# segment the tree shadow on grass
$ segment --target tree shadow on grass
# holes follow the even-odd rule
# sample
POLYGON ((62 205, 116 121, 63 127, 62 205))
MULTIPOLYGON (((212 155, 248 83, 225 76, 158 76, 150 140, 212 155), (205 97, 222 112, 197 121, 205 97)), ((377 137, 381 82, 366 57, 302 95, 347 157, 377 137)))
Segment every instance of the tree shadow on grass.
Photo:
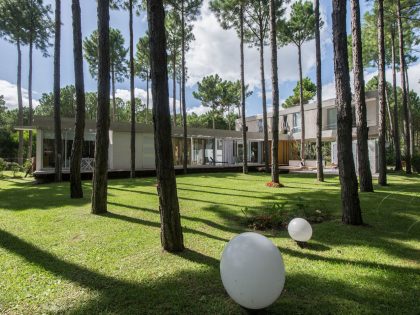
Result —
MULTIPOLYGON (((142 225, 156 228, 160 228, 161 226, 159 222, 155 222, 142 219, 112 212, 108 212, 100 216, 105 217, 113 219, 121 220, 132 223, 142 225)), ((208 238, 223 242, 227 242, 228 240, 205 232, 189 228, 184 225, 183 224, 182 230, 183 228, 183 232, 188 233, 199 235, 208 238)))
MULTIPOLYGON (((219 271, 219 261, 191 249, 174 255, 202 266, 197 269, 177 271, 172 276, 150 281, 141 281, 121 279, 103 274, 64 260, 23 240, 8 232, 0 230, 0 247, 18 256, 27 262, 40 267, 56 276, 98 293, 96 297, 84 302, 73 301, 68 305, 61 305, 61 310, 68 314, 96 314, 100 313, 133 314, 237 314, 245 313, 226 294, 221 283, 219 271)), ((389 268, 389 266, 381 266, 387 269, 386 278, 368 275, 369 279, 361 276, 359 280, 369 281, 370 285, 358 285, 356 281, 345 282, 333 279, 317 277, 304 271, 286 274, 286 284, 282 295, 278 301, 262 313, 269 314, 301 314, 306 313, 319 314, 378 313, 386 314, 403 313, 414 313, 418 310, 415 298, 415 282, 408 286, 398 278, 401 272, 412 272, 406 268, 389 268)), ((333 259, 326 262, 333 264, 353 264, 354 262, 333 259)), ((309 253, 309 260, 326 260, 309 253)), ((362 262, 357 263, 362 267, 378 268, 362 262)), ((289 250, 288 255, 302 255, 289 250)))

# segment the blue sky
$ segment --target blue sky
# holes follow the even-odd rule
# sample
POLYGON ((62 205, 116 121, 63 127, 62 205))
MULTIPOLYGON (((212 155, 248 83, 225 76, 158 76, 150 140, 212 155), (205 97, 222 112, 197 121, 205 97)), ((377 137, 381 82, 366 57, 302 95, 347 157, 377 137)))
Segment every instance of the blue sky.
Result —
MULTIPOLYGON (((193 98, 192 92, 196 87, 196 82, 206 75, 217 73, 226 79, 233 80, 239 79, 239 41, 235 32, 222 30, 213 14, 208 9, 207 0, 205 0, 201 15, 195 23, 194 30, 196 39, 187 55, 187 65, 189 69, 190 78, 187 85, 187 105, 190 111, 202 112, 199 102, 193 98)), ((16 47, 4 40, 0 40, 0 94, 4 94, 10 108, 16 106, 16 92, 15 88, 17 59, 16 47)), ((331 1, 321 1, 321 13, 325 21, 325 26, 322 32, 324 98, 334 97, 331 27, 331 1)), ((62 14, 63 24, 62 29, 61 82, 62 86, 74 83, 72 40, 71 11, 71 0, 62 0, 62 14)), ((292 46, 279 48, 279 63, 280 97, 282 101, 289 96, 298 79, 297 52, 296 48, 292 46)), ((262 113, 261 104, 259 62, 258 56, 259 52, 255 49, 247 48, 245 53, 246 63, 246 80, 254 91, 253 95, 247 100, 247 115, 262 113)), ((34 53, 34 98, 38 99, 42 93, 51 91, 53 86, 53 57, 45 58, 38 52, 34 53)), ((83 0, 82 5, 82 21, 83 37, 87 36, 95 30, 97 21, 96 16, 96 0, 83 0)), ((314 41, 305 45, 303 51, 303 61, 304 75, 315 81, 315 64, 314 41)), ((126 38, 126 44, 128 48, 128 13, 124 11, 111 11, 111 26, 120 30, 126 38)), ((142 15, 134 19, 135 40, 143 35, 147 27, 146 17, 142 15)), ((268 103, 271 104, 270 69, 270 63, 269 47, 266 47, 266 77, 269 95, 268 103)), ((23 50, 23 87, 27 89, 28 50, 25 46, 23 50)), ((97 83, 91 77, 85 62, 85 83, 87 91, 94 91, 97 83)), ((117 95, 123 98, 128 97, 129 81, 117 84, 117 95)), ((136 78, 137 93, 140 97, 144 97, 146 85, 136 78)), ((364 1, 361 1, 362 9, 362 15, 368 8, 364 1)), ((54 6, 54 0, 45 0, 45 2, 54 6)), ((169 94, 172 94, 171 81, 169 94)), ((348 29, 350 29, 350 23, 348 18, 348 29)))

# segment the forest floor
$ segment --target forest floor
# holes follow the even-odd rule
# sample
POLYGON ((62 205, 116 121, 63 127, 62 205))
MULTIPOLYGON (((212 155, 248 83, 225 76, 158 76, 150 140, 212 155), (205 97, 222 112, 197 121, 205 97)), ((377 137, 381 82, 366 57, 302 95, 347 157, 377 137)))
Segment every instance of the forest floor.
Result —
POLYGON ((177 178, 186 251, 178 254, 163 252, 160 245, 160 225, 155 178, 109 180, 108 214, 99 216, 90 214, 91 182, 84 182, 85 198, 80 200, 69 199, 69 183, 36 185, 29 179, 13 179, 7 174, 0 181, 0 314, 12 314, 65 313, 70 314, 238 314, 245 312, 229 298, 224 289, 219 275, 219 261, 225 244, 237 234, 249 230, 244 223, 244 208, 263 209, 273 207, 274 203, 302 204, 306 207, 330 212, 331 216, 329 220, 313 225, 313 237, 307 248, 302 249, 289 238, 286 230, 261 231, 279 247, 286 267, 286 281, 282 296, 264 313, 299 314, 420 314, 420 176, 390 175, 388 187, 375 186, 375 193, 361 193, 361 202, 365 226, 346 226, 341 223, 340 206, 340 190, 337 176, 329 176, 324 183, 318 183, 312 174, 293 174, 280 176, 285 188, 269 188, 264 185, 269 181, 269 175, 258 173, 249 174, 229 173, 224 174, 198 174, 181 176, 177 178))

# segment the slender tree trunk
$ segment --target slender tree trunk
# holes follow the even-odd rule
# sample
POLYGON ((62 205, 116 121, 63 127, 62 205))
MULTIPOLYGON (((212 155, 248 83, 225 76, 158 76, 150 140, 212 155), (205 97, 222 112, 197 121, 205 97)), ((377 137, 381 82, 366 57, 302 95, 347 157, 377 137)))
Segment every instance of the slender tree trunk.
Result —
MULTIPOLYGON (((23 126, 23 111, 22 88, 22 83, 21 85, 22 77, 22 56, 20 40, 18 38, 17 43, 18 58, 17 75, 17 84, 18 106, 18 122, 20 126, 23 126)), ((18 132, 19 136, 18 157, 18 161, 19 165, 23 165, 23 132, 24 131, 20 130, 18 132)))
POLYGON ((111 74, 112 92, 112 101, 113 105, 112 116, 112 121, 114 122, 116 121, 117 111, 116 105, 115 88, 115 77, 114 66, 115 65, 111 64, 111 74))
POLYGON ((410 138, 410 153, 412 157, 414 154, 414 133, 413 120, 411 108, 410 91, 409 85, 408 70, 408 64, 405 69, 406 80, 407 98, 407 105, 409 114, 410 138))
POLYGON ((169 107, 168 78, 167 67, 166 38, 164 20, 164 10, 162 0, 149 0, 147 3, 147 11, 150 36, 150 45, 152 77, 153 116, 155 140, 156 166, 161 222, 161 243, 164 250, 175 252, 182 251, 184 248, 176 181, 173 163, 173 158, 171 128, 171 121, 169 107))
POLYGON ((185 29, 186 27, 185 22, 184 1, 186 0, 181 0, 181 19, 182 27, 181 25, 182 32, 181 36, 182 46, 181 58, 182 66, 181 64, 182 69, 181 84, 181 98, 183 117, 183 169, 185 174, 187 173, 188 157, 187 132, 187 115, 186 110, 185 91, 185 87, 186 73, 185 66, 186 68, 185 59, 185 52, 186 48, 185 37, 185 29))
POLYGON ((402 171, 401 150, 400 141, 399 124, 399 120, 398 115, 399 117, 398 104, 397 88, 396 77, 396 61, 395 38, 395 33, 393 30, 391 33, 391 42, 392 64, 392 73, 393 87, 394 109, 393 113, 394 115, 393 137, 394 141, 395 159, 395 171, 402 171))
POLYGON ((133 0, 129 0, 129 30, 130 36, 129 34, 130 40, 130 94, 131 116, 131 126, 130 149, 131 164, 130 177, 135 179, 136 173, 135 175, 136 167, 136 152, 135 148, 136 144, 136 108, 135 91, 134 78, 135 74, 134 63, 134 55, 133 20, 133 0))
POLYGON ((240 9, 240 51, 241 67, 240 65, 241 71, 241 92, 242 122, 242 126, 243 148, 243 173, 246 174, 248 173, 248 158, 247 160, 248 152, 247 136, 246 113, 246 94, 245 96, 246 90, 244 68, 244 8, 241 2, 240 9))
POLYGON ((362 39, 360 19, 360 11, 359 0, 351 0, 351 8, 352 16, 351 20, 352 28, 352 43, 354 83, 354 100, 356 112, 357 140, 357 153, 359 162, 358 167, 360 183, 360 191, 365 192, 373 192, 372 176, 370 166, 368 146, 368 138, 367 115, 365 95, 365 86, 363 68, 362 43, 362 39))
POLYGON ((273 183, 279 183, 278 153, 279 131, 279 101, 278 78, 277 49, 277 44, 276 25, 277 27, 275 0, 270 0, 269 4, 270 6, 270 39, 271 47, 272 85, 272 92, 273 110, 272 133, 272 149, 271 153, 272 161, 271 177, 273 183))
POLYGON ((322 146, 322 78, 321 73, 322 69, 321 58, 320 28, 320 19, 319 4, 319 0, 314 0, 315 22, 315 32, 316 54, 316 59, 317 95, 317 137, 316 141, 317 161, 317 180, 323 183, 324 179, 323 165, 322 146))
POLYGON ((397 17, 399 37, 399 46, 400 62, 401 84, 403 99, 404 122, 405 136, 405 150, 406 174, 411 174, 412 172, 411 168, 410 139, 410 124, 409 120, 408 99, 406 91, 406 83, 404 71, 405 67, 404 41, 404 37, 402 25, 401 14, 401 5, 400 0, 397 0, 397 17))
POLYGON ((260 67, 261 79, 262 101, 263 116, 264 148, 264 156, 265 172, 268 173, 270 172, 269 161, 269 148, 268 135, 267 112, 266 89, 265 77, 264 60, 264 41, 263 26, 260 20, 260 41, 259 45, 260 51, 260 67))
MULTIPOLYGON (((29 67, 28 84, 28 88, 29 110, 29 120, 28 125, 32 127, 33 117, 33 110, 32 93, 33 63, 33 44, 32 33, 30 34, 29 53, 29 67)), ((32 130, 29 130, 28 148, 27 155, 27 159, 31 159, 32 155, 32 149, 33 143, 32 134, 32 130)))
POLYGON ((72 0, 73 28, 73 40, 74 64, 75 78, 76 100, 76 111, 75 132, 71 155, 70 172, 70 194, 71 198, 83 198, 83 192, 81 178, 81 163, 84 139, 85 119, 85 92, 84 83, 83 56, 81 22, 81 17, 80 0, 72 0))
POLYGON ((230 105, 227 105, 227 110, 228 116, 227 114, 228 122, 228 127, 230 131, 232 126, 231 126, 230 111, 230 105))
POLYGON ((99 214, 107 212, 107 184, 108 162, 109 133, 110 121, 110 101, 109 97, 110 93, 110 52, 109 29, 109 0, 98 1, 98 31, 99 35, 98 42, 98 94, 97 117, 96 133, 95 152, 95 163, 93 176, 92 199, 92 214, 99 214))
POLYGON ((334 58, 335 78, 335 82, 337 94, 336 102, 337 106, 337 137, 338 159, 339 173, 341 188, 342 214, 342 221, 346 224, 358 225, 363 224, 358 193, 358 185, 352 150, 352 120, 351 97, 350 81, 347 48, 346 15, 346 1, 338 0, 332 0, 333 8, 332 18, 333 28, 334 58))
POLYGON ((385 53, 384 30, 384 21, 383 0, 378 0, 378 19, 377 23, 378 33, 378 49, 379 55, 378 82, 379 104, 379 118, 378 131, 379 135, 378 144, 378 162, 379 174, 378 183, 383 186, 387 184, 386 154, 385 136, 386 130, 386 110, 385 106, 386 98, 385 91, 386 87, 385 70, 385 53))
POLYGON ((302 68, 301 51, 301 47, 302 46, 298 45, 298 52, 299 72, 300 87, 299 94, 300 109, 301 117, 301 152, 300 150, 301 156, 301 160, 304 164, 305 160, 305 114, 304 110, 303 89, 303 79, 302 68))
POLYGON ((56 0, 55 3, 56 6, 55 11, 55 34, 54 57, 54 120, 55 142, 55 180, 59 183, 62 179, 62 148, 61 125, 61 117, 60 84, 60 64, 61 42, 61 0, 56 0))
POLYGON ((177 120, 176 107, 176 53, 174 50, 173 57, 173 61, 172 59, 173 67, 173 72, 172 76, 173 84, 173 124, 175 128, 177 124, 176 118, 177 120))
POLYGON ((149 94, 149 73, 148 73, 146 81, 147 94, 146 103, 146 108, 145 121, 147 125, 148 122, 149 106, 150 99, 149 94))
POLYGON ((184 124, 183 121, 183 116, 184 118, 182 107, 182 81, 180 77, 178 84, 179 84, 179 94, 180 98, 179 105, 179 112, 181 117, 182 125, 184 124))

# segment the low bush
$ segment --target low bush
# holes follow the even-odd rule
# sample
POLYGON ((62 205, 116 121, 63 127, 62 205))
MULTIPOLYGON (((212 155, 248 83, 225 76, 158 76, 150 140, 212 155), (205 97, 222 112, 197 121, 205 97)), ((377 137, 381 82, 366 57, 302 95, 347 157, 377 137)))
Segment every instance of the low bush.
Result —
POLYGON ((331 218, 330 212, 323 207, 318 206, 312 203, 310 204, 302 198, 298 197, 294 202, 275 203, 270 207, 264 207, 252 209, 247 207, 241 210, 244 216, 243 221, 246 226, 252 229, 257 230, 285 229, 290 221, 294 218, 298 217, 306 219, 311 223, 320 223, 331 218))
POLYGON ((9 163, 8 164, 8 170, 12 171, 13 177, 16 178, 18 173, 22 171, 22 167, 17 163, 15 162, 11 162, 9 163))
POLYGON ((4 176, 3 175, 3 173, 6 169, 6 161, 5 163, 4 159, 0 158, 0 177, 4 176))

